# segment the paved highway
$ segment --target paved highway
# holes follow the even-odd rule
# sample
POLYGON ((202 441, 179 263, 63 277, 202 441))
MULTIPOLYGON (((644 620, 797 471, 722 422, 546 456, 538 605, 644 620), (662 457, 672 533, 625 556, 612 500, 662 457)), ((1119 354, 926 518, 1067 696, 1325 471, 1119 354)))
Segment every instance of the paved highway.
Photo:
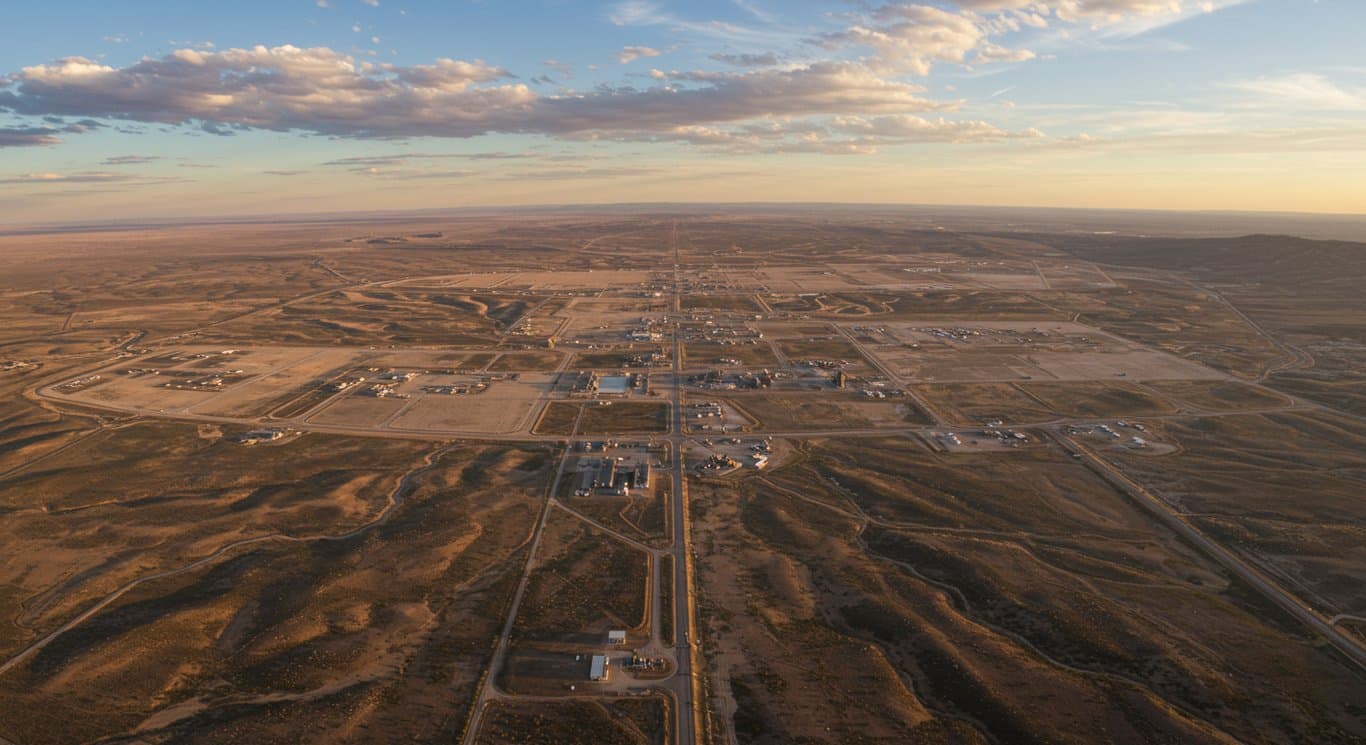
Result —
POLYGON ((1057 440, 1067 451, 1079 456, 1093 470, 1131 497, 1167 526, 1204 552, 1218 563, 1320 635, 1357 665, 1366 670, 1366 646, 1356 639, 1338 629, 1331 620, 1325 618, 1243 559, 1206 536, 1163 500, 1152 494, 1085 446, 1066 436, 1054 433, 1057 440))
POLYGON ((683 356, 682 335, 678 323, 682 316, 681 299, 682 273, 678 241, 678 230, 676 222, 673 233, 674 274, 673 301, 675 320, 673 335, 673 358, 672 415, 670 438, 673 460, 672 476, 674 597, 675 601, 675 648, 677 671, 671 682, 677 701, 675 744, 680 745, 695 745, 701 714, 698 705, 699 681, 694 679, 694 601, 691 582, 691 551, 685 470, 683 412, 683 356))

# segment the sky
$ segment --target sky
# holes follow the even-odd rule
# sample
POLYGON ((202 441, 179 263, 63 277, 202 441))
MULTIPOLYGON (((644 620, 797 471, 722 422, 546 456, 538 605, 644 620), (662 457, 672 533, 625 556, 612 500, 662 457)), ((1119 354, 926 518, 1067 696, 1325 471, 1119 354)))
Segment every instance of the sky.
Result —
POLYGON ((839 202, 1366 213, 1366 59, 1358 38, 1366 17, 1362 0, 637 0, 237 0, 232 3, 188 3, 183 0, 67 1, 7 4, 0 56, 0 224, 518 205, 665 202, 839 202))

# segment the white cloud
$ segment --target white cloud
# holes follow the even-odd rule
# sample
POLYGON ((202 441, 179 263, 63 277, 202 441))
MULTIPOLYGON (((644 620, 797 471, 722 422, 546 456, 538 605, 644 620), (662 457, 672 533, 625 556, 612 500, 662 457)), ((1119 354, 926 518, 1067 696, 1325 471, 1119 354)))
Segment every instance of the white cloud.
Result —
POLYGON ((970 10, 952 11, 933 6, 895 2, 878 8, 843 31, 824 35, 821 40, 828 47, 851 45, 870 47, 874 52, 873 63, 898 72, 924 76, 930 73, 935 63, 965 63, 1016 62, 1031 59, 1035 56, 1031 51, 1007 49, 989 40, 990 36, 1004 30, 1000 25, 970 10))
POLYGON ((661 56, 662 52, 656 49, 645 46, 626 46, 621 51, 619 55, 619 60, 621 64, 627 64, 637 59, 641 58, 656 57, 661 56))
POLYGON ((1231 82, 1231 88, 1254 94, 1265 103, 1289 108, 1288 113, 1305 110, 1352 111, 1366 111, 1366 88, 1345 88, 1316 73, 1297 73, 1276 77, 1268 77, 1231 82))
POLYGON ((32 185, 47 184, 86 183, 107 183, 134 180, 138 177, 108 172, 81 172, 68 174, 53 172, 30 172, 14 177, 0 178, 0 184, 28 184, 32 185))
POLYGON ((952 143, 987 142, 1008 139, 1034 139, 1043 138, 1044 134, 1034 129, 1010 132, 983 121, 954 121, 941 118, 933 120, 911 115, 900 115, 869 118, 859 117, 836 117, 830 129, 837 132, 872 138, 883 144, 923 143, 927 142, 952 143))
POLYGON ((615 25, 622 26, 639 25, 657 22, 661 17, 660 7, 657 3, 644 0, 629 0, 618 3, 609 14, 609 20, 615 25))

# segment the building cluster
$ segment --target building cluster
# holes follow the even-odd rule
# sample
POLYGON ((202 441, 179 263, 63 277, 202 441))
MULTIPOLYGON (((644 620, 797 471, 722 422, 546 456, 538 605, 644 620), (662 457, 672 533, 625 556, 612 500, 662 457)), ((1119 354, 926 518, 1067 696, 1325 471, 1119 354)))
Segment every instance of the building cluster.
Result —
POLYGON ((711 401, 709 402, 696 402, 687 404, 686 408, 688 417, 694 419, 705 419, 720 418, 724 416, 724 411, 721 403, 711 401))
POLYGON ((365 382, 367 377, 359 377, 354 379, 346 379, 334 381, 324 386, 324 391, 332 393, 341 393, 365 382))
POLYGON ((699 469, 703 471, 718 472, 728 472, 741 468, 742 464, 737 460, 729 455, 717 453, 710 456, 704 462, 699 465, 699 469))
POLYGON ((663 670, 667 668, 668 662, 665 658, 659 657, 651 657, 643 655, 637 650, 631 652, 631 656, 626 666, 628 670, 644 672, 651 672, 663 670))
POLYGON ((242 369, 210 372, 198 377, 184 378, 178 377, 163 384, 163 387, 180 390, 207 391, 220 390, 226 385, 239 379, 245 374, 242 369))
POLYGON ((885 388, 883 384, 875 382, 866 387, 859 392, 866 398, 884 400, 890 398, 901 398, 909 395, 905 389, 891 388, 885 388))
POLYGON ((23 371, 35 368, 39 365, 35 363, 19 360, 5 360, 0 362, 0 372, 23 371))
POLYGON ((382 399, 390 398, 397 399, 409 398, 408 395, 398 391, 398 385, 391 383, 375 383, 365 388, 360 394, 370 397, 382 399))
POLYGON ((605 457, 587 461, 581 467, 575 496, 582 497, 595 495, 618 496, 629 496, 632 489, 648 489, 652 475, 652 469, 649 463, 643 461, 630 463, 621 458, 605 457))
POLYGON ((654 351, 647 354, 640 354, 634 355, 627 360, 626 366, 631 367, 662 367, 670 365, 670 358, 668 354, 662 351, 654 351))
POLYGON ((661 319, 649 318, 641 318, 638 324, 627 332, 627 337, 630 341, 639 342, 661 342, 664 338, 665 321, 661 319))
POLYGON ((983 433, 986 437, 992 437, 1007 445, 1014 446, 1028 443, 1029 439, 1028 435, 1022 432, 1011 429, 1006 429, 1001 427, 1002 422, 999 421, 988 424, 983 433))
POLYGON ((74 379, 66 382, 59 386, 60 390, 68 392, 74 392, 94 385, 99 383, 104 379, 100 374, 93 374, 74 379))
POLYGON ((285 436, 285 431, 278 429, 261 429, 249 431, 240 435, 236 438, 237 442, 244 445, 252 445, 277 441, 281 439, 285 436))
POLYGON ((755 372, 727 373, 717 369, 689 377, 689 384, 707 390, 750 390, 769 389, 779 375, 766 370, 755 372))
POLYGON ((648 385, 648 377, 638 373, 623 375, 600 375, 595 372, 586 371, 578 373, 571 385, 570 396, 578 398, 589 398, 601 396, 621 397, 630 395, 633 391, 646 392, 648 385))
POLYGON ((505 333, 509 336, 529 337, 534 336, 540 336, 542 333, 539 327, 537 327, 532 319, 522 319, 505 333))
MULTIPOLYGON (((918 333, 949 341, 968 342, 987 337, 991 337, 1005 344, 1030 345, 1041 342, 1047 342, 1057 345, 1064 345, 1071 350, 1079 347, 1092 349, 1100 347, 1101 343, 1084 334, 1071 334, 1064 332, 1052 332, 1036 327, 1025 330, 1005 328, 939 327, 918 327, 910 330, 918 333)), ((907 346, 915 347, 919 345, 912 344, 907 346)))
POLYGON ((685 341, 706 342, 727 345, 750 345, 759 343, 764 338, 764 334, 742 319, 735 317, 719 322, 710 314, 693 313, 687 318, 688 322, 683 329, 685 341))
MULTIPOLYGON (((774 452, 771 436, 749 444, 741 455, 738 448, 732 449, 730 453, 714 455, 702 466, 703 470, 733 470, 743 467, 743 463, 734 456, 738 454, 749 459, 750 465, 758 469, 766 468, 774 452), (710 462, 712 468, 707 467, 710 462)), ((716 441, 708 438, 703 440, 703 444, 709 447, 724 446, 742 446, 746 443, 737 436, 716 441)))
MULTIPOLYGON (((1147 431, 1146 426, 1140 423, 1131 423, 1120 420, 1113 427, 1104 423, 1090 426, 1072 425, 1067 428, 1067 433, 1071 435, 1084 434, 1096 434, 1112 440, 1124 440, 1125 434, 1120 432, 1119 429, 1129 429, 1146 435, 1147 431)), ((1128 440, 1124 442, 1125 446, 1135 449, 1146 449, 1150 444, 1147 438, 1139 435, 1131 435, 1128 440)))
POLYGON ((428 385, 422 388, 423 392, 435 395, 476 395, 486 392, 490 386, 488 382, 480 380, 471 383, 428 385))
MULTIPOLYGON (((972 444, 978 444, 978 438, 995 439, 999 444, 1008 447, 1017 447, 1030 443, 1030 437, 1026 433, 1011 429, 1001 427, 1001 421, 987 423, 982 431, 970 433, 972 444)), ((953 432, 936 433, 932 432, 930 436, 936 438, 948 447, 958 447, 963 445, 963 435, 953 432)))
POLYGON ((578 373, 571 385, 570 395, 574 397, 591 397, 597 394, 599 386, 599 377, 597 373, 588 371, 578 373))

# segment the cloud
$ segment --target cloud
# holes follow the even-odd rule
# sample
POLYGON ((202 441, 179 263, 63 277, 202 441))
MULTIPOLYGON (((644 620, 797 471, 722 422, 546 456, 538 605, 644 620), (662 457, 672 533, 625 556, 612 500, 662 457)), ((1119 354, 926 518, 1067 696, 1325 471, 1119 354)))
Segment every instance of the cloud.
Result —
POLYGON ((588 179, 603 180, 657 175, 667 172, 663 169, 646 167, 617 167, 609 168, 558 169, 554 170, 512 172, 498 176, 498 180, 519 181, 547 181, 588 179))
POLYGON ((147 58, 125 67, 111 67, 79 56, 21 69, 0 88, 0 108, 22 115, 82 116, 192 126, 216 135, 251 129, 300 132, 353 138, 470 137, 490 133, 514 133, 559 136, 617 130, 670 130, 682 126, 735 122, 758 117, 921 112, 956 108, 957 104, 924 100, 919 86, 884 78, 866 65, 830 60, 793 68, 729 72, 668 72, 652 88, 600 87, 586 92, 543 97, 506 71, 482 62, 441 59, 431 64, 408 66, 362 62, 328 48, 259 47, 212 52, 179 50, 159 58, 147 58))
POLYGON ((881 147, 920 144, 979 144, 1018 139, 1042 139, 1046 136, 1037 130, 1008 131, 982 121, 958 121, 941 118, 929 119, 913 115, 836 116, 819 119, 754 121, 728 127, 684 126, 667 131, 616 132, 593 137, 616 142, 656 143, 679 142, 717 151, 739 154, 811 153, 853 155, 868 155, 877 153, 881 147))
POLYGON ((640 25, 660 22, 663 16, 657 3, 644 0, 629 0, 618 3, 609 14, 609 20, 615 25, 621 26, 640 25))
POLYGON ((0 186, 25 186, 38 189, 29 195, 39 195, 93 193, 131 190, 149 186, 184 183, 192 180, 181 177, 157 176, 105 171, 82 171, 66 173, 44 171, 25 173, 8 177, 0 177, 0 186))
POLYGON ((62 140, 58 135, 62 133, 80 134, 104 127, 99 121, 87 118, 71 122, 60 116, 49 115, 41 117, 46 126, 26 126, 0 127, 0 148, 54 145, 61 144, 62 140))
POLYGON ((836 117, 831 126, 833 131, 876 139, 880 144, 933 142, 944 143, 989 142, 1010 139, 1035 139, 1044 137, 1043 133, 1033 129, 1010 132, 983 121, 954 121, 941 118, 932 120, 916 116, 902 115, 870 118, 856 117, 836 117))
POLYGON ((574 68, 572 64, 563 61, 552 59, 548 59, 543 62, 544 66, 565 78, 574 78, 574 68))
POLYGON ((26 184, 30 185, 45 184, 90 183, 109 183, 136 180, 136 177, 108 172, 82 172, 67 174, 52 172, 31 172, 14 177, 0 178, 0 184, 26 184))
POLYGON ((874 50, 876 64, 901 72, 922 76, 929 75, 936 62, 966 63, 969 53, 985 43, 988 33, 977 14, 970 12, 955 12, 931 6, 907 4, 890 4, 877 9, 866 19, 840 32, 826 34, 819 40, 829 48, 845 45, 865 46, 874 50))
POLYGON ((777 18, 772 13, 759 7, 756 3, 751 0, 733 0, 737 7, 761 21, 765 23, 777 23, 777 18))
POLYGON ((1027 11, 1043 16, 1052 15, 1061 20, 1069 22, 1116 23, 1135 16, 1148 17, 1180 15, 1189 11, 1206 12, 1220 5, 1228 5, 1228 0, 1221 3, 1204 1, 1174 0, 1054 0, 1050 1, 1032 0, 956 0, 956 5, 969 10, 987 12, 1012 11, 1027 11))
POLYGON ((708 56, 711 60, 738 67, 769 67, 777 65, 780 61, 774 53, 754 54, 738 54, 716 53, 708 56))
POLYGON ((289 176, 303 175, 309 172, 306 170, 286 170, 273 169, 269 170, 263 170, 262 173, 267 175, 288 177, 289 176))
POLYGON ((1030 60, 1036 57, 1035 53, 1026 49, 1009 49, 1001 47, 993 43, 987 43, 975 54, 974 63, 1013 62, 1020 62, 1030 60))
POLYGON ((50 127, 12 127, 10 128, 0 128, 0 148, 54 145, 61 143, 61 139, 58 135, 58 130, 50 127))
POLYGON ((207 53, 183 49, 159 58, 146 58, 121 69, 79 57, 65 58, 52 64, 27 67, 8 78, 8 85, 0 89, 0 107, 19 114, 85 116, 179 125, 192 123, 213 134, 231 133, 234 128, 297 130, 356 137, 437 134, 467 136, 488 130, 487 119, 533 101, 534 95, 523 85, 476 86, 508 77, 505 71, 482 63, 441 59, 431 64, 406 67, 359 62, 334 50, 260 46, 207 53))
POLYGON ((1296 73, 1277 77, 1268 77, 1232 82, 1229 87, 1245 92, 1254 94, 1268 103, 1297 110, 1366 111, 1366 88, 1351 89, 1343 87, 1316 73, 1296 73))
POLYGON ((647 57, 656 57, 661 56, 662 52, 654 48, 643 46, 625 46, 619 54, 619 60, 621 64, 627 64, 637 59, 647 57))
POLYGON ((1153 134, 1129 137, 1098 137, 1085 133, 1053 141, 1047 145, 1057 148, 1082 148, 1105 151, 1198 153, 1205 156, 1222 154, 1311 153, 1366 152, 1366 127, 1328 128, 1327 127, 1245 130, 1226 130, 1191 133, 1153 134))
POLYGON ((370 177, 389 180, 414 180, 466 178, 475 172, 464 170, 433 170, 398 168, 385 168, 375 166, 371 167, 353 169, 353 172, 370 177))
POLYGON ((326 161, 321 165, 350 167, 396 165, 418 160, 460 159, 473 161, 518 160, 542 157, 534 153, 515 153, 493 152, 471 153, 434 153, 415 152, 373 156, 356 156, 326 161))
POLYGON ((147 164, 154 161, 161 160, 161 156, 127 155, 121 156, 113 156, 105 158, 100 164, 110 166, 147 164))
POLYGON ((663 74, 662 84, 646 89, 605 89, 590 95, 557 98, 543 102, 542 109, 551 115, 551 131, 563 134, 618 129, 668 131, 683 126, 734 122, 763 117, 851 113, 884 113, 956 109, 957 103, 932 102, 919 96, 921 87, 883 78, 858 63, 827 61, 790 69, 741 72, 675 72, 663 74))
POLYGON ((1087 27, 1104 37, 1134 36, 1191 17, 1250 1, 1238 0, 956 0, 950 7, 911 2, 895 2, 869 8, 854 15, 855 20, 844 30, 821 35, 814 41, 828 50, 850 45, 873 49, 870 63, 901 73, 926 76, 936 63, 969 64, 1016 63, 1034 59, 1037 55, 1031 50, 1004 46, 993 39, 1024 30, 1060 26, 1051 36, 1029 38, 1046 43, 1074 43, 1079 38, 1077 26, 1087 27))
POLYGON ((616 4, 608 14, 609 21, 618 26, 666 26, 675 33, 688 33, 731 42, 743 42, 751 47, 772 48, 784 42, 797 42, 801 37, 793 33, 774 29, 771 23, 765 23, 761 29, 722 21, 695 21, 681 18, 662 9, 660 3, 646 0, 628 0, 616 4))

